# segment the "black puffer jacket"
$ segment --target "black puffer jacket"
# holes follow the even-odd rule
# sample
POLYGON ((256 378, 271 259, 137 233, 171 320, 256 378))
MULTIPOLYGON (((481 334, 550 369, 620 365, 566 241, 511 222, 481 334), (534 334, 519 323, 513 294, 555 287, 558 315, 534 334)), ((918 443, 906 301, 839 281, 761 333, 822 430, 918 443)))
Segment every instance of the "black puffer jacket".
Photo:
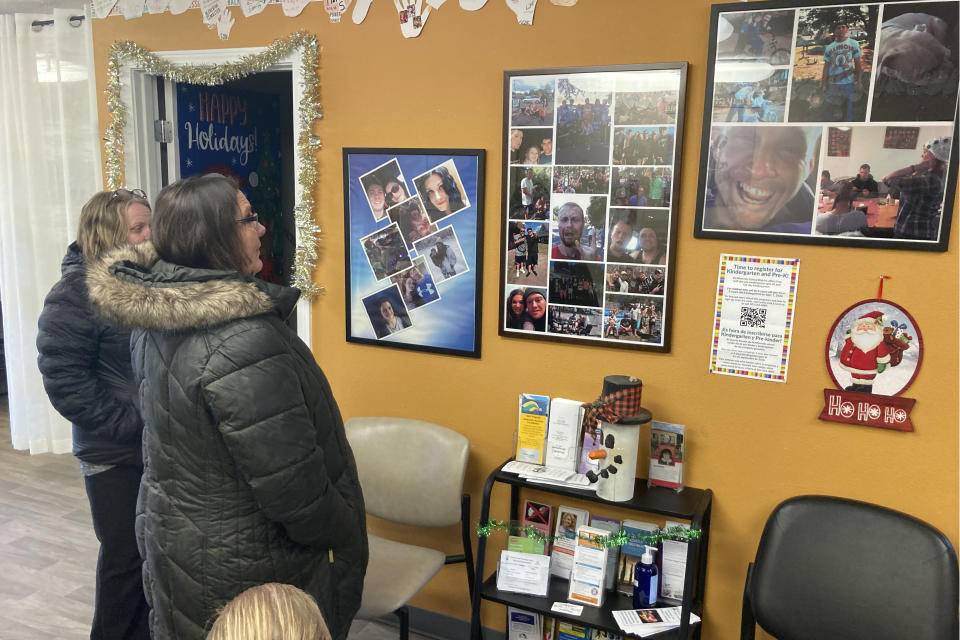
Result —
POLYGON ((108 324, 93 313, 88 299, 84 260, 78 244, 72 243, 62 262, 62 276, 47 295, 38 324, 38 364, 46 392, 54 408, 73 424, 73 454, 84 461, 97 464, 140 465, 142 422, 136 404, 136 392, 131 365, 130 332, 108 324))
POLYGON ((232 272, 189 269, 159 261, 151 244, 122 249, 88 270, 91 301, 104 316, 133 327, 133 361, 144 419, 144 473, 138 507, 137 533, 144 562, 145 591, 151 608, 151 630, 154 640, 201 640, 218 608, 250 586, 272 581, 294 584, 316 597, 334 639, 343 640, 359 606, 368 555, 364 504, 354 461, 329 384, 308 349, 282 321, 293 309, 300 292, 232 272))

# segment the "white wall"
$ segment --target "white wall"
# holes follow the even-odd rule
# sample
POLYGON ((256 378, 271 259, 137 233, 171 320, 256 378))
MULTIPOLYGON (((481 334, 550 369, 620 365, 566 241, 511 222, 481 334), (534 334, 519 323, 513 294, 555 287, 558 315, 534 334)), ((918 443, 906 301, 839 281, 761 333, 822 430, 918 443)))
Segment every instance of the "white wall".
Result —
POLYGON ((886 175, 897 169, 920 162, 923 145, 933 138, 952 135, 951 126, 921 126, 916 149, 909 150, 883 149, 883 142, 886 126, 853 126, 851 145, 851 155, 847 157, 826 157, 826 147, 824 143, 824 156, 821 161, 821 170, 825 169, 830 171, 832 179, 854 176, 858 172, 860 165, 866 163, 871 166, 871 173, 878 182, 886 175))

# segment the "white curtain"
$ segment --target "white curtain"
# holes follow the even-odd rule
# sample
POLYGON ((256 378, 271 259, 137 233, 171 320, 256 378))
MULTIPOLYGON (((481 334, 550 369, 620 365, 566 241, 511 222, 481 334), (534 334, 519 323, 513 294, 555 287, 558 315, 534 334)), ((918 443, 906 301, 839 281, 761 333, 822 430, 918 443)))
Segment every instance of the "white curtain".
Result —
POLYGON ((70 426, 49 404, 36 363, 37 322, 44 297, 60 275, 60 262, 69 243, 75 239, 80 208, 102 185, 90 16, 82 21, 71 21, 81 10, 56 9, 52 15, 26 14, 0 15, 0 302, 2 306, 4 346, 13 447, 34 452, 70 452, 72 443, 70 426), (53 19, 53 25, 34 27, 34 21, 53 19))

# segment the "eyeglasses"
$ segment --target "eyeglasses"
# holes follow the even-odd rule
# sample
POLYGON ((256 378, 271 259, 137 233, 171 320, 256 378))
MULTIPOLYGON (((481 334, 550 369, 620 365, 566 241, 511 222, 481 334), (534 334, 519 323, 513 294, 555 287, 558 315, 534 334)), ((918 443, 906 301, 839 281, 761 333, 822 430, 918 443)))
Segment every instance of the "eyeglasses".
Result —
POLYGON ((259 222, 259 215, 255 213, 251 215, 251 216, 235 220, 236 223, 240 224, 251 223, 255 223, 259 222))
POLYGON ((389 193, 394 194, 400 193, 402 192, 402 188, 399 184, 395 184, 392 188, 389 189, 389 193))
POLYGON ((119 196, 128 197, 134 197, 146 200, 147 196, 143 190, 139 189, 134 189, 130 190, 122 188, 114 191, 111 196, 111 200, 119 196))

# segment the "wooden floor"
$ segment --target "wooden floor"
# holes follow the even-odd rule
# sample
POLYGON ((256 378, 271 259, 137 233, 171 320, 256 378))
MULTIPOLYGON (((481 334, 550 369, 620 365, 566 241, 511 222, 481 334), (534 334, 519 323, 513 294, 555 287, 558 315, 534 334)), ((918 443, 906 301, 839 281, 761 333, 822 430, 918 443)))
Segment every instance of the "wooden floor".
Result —
POLYGON ((77 640, 89 637, 94 597, 94 577, 99 546, 93 531, 87 498, 76 459, 69 455, 40 454, 31 456, 28 452, 12 450, 7 400, 4 395, 0 401, 0 638, 7 640, 77 640))
MULTIPOLYGON (((93 612, 95 572, 99 545, 94 534, 84 486, 77 462, 72 455, 33 454, 12 449, 7 398, 0 395, 0 640, 81 640, 88 639, 93 612)), ((347 640, 398 640, 398 630, 388 625, 358 620, 354 622, 347 640)), ((410 640, 428 640, 422 636, 411 633, 410 640)))

